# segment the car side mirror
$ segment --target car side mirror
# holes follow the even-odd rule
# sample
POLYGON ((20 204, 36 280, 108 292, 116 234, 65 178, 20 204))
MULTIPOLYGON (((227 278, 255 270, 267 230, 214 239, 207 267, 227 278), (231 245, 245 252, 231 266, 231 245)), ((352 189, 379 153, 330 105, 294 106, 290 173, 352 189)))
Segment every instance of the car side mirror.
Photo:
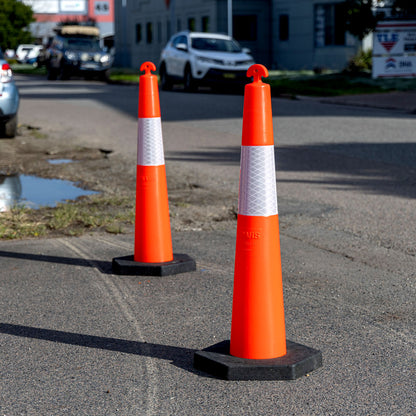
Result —
POLYGON ((250 55, 251 55, 251 49, 247 48, 243 48, 242 51, 247 54, 250 55))
POLYGON ((184 43, 179 43, 176 45, 176 49, 183 51, 186 51, 184 52, 188 51, 187 45, 184 43))

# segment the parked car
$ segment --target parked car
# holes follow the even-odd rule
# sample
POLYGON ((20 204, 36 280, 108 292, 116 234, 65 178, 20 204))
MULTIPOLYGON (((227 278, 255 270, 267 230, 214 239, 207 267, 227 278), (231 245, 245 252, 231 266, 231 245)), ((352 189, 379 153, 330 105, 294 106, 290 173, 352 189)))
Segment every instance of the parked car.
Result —
POLYGON ((0 136, 3 136, 11 138, 15 137, 17 130, 17 117, 19 105, 19 93, 14 81, 11 67, 5 59, 1 50, 0 51, 0 136))
POLYGON ((247 49, 243 49, 231 36, 214 33, 204 33, 184 31, 176 34, 172 37, 161 53, 159 71, 162 89, 169 90, 174 82, 179 81, 183 83, 186 90, 193 90, 200 85, 216 86, 221 85, 241 85, 247 83, 246 70, 255 62, 247 49))
POLYGON ((16 60, 20 63, 26 63, 26 61, 31 51, 39 47, 39 45, 31 44, 22 44, 21 46, 20 44, 16 50, 16 60))
POLYGON ((36 67, 38 66, 38 58, 44 48, 43 45, 35 45, 27 54, 24 61, 25 63, 30 64, 36 67))
POLYGON ((72 75, 80 75, 85 77, 98 76, 106 80, 113 62, 113 56, 100 47, 99 32, 98 28, 89 26, 73 26, 63 26, 57 29, 57 34, 46 52, 45 62, 48 75, 48 79, 52 80, 58 77, 61 79, 67 79, 72 75))

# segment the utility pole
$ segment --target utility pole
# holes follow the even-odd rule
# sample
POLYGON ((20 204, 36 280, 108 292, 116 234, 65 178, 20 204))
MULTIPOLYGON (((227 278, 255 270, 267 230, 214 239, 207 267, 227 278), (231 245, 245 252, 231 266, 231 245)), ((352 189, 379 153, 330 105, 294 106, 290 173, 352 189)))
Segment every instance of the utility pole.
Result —
POLYGON ((232 6, 232 0, 227 0, 227 7, 228 25, 227 23, 228 29, 228 35, 231 36, 233 35, 233 25, 232 6))
POLYGON ((121 14, 122 22, 122 55, 121 59, 123 68, 124 67, 128 67, 129 65, 128 58, 127 31, 127 0, 122 0, 122 16, 121 14))
POLYGON ((177 31, 176 24, 175 11, 176 1, 174 0, 170 0, 169 4, 170 10, 170 29, 169 38, 177 31))

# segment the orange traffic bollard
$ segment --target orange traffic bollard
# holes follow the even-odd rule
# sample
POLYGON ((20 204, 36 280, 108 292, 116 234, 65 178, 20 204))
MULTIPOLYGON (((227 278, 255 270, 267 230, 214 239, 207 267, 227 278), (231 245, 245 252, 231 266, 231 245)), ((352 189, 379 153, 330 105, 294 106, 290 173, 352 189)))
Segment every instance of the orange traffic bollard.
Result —
POLYGON ((278 210, 277 203, 274 148, 270 86, 261 81, 261 76, 268 76, 267 69, 259 65, 250 67, 247 75, 254 77, 254 82, 246 86, 245 93, 241 155, 240 178, 234 282, 230 354, 242 358, 259 359, 276 358, 286 354, 286 345, 280 251, 278 210))
POLYGON ((285 328, 277 198, 276 187, 274 145, 270 86, 262 82, 261 78, 268 76, 268 70, 262 65, 257 64, 250 67, 247 73, 247 77, 253 77, 253 82, 245 86, 239 194, 232 316, 230 341, 225 341, 194 354, 194 366, 199 369, 225 379, 236 380, 256 379, 261 380, 273 379, 284 380, 297 378, 322 365, 322 355, 320 351, 286 340, 285 328))
POLYGON ((161 118, 157 79, 155 75, 151 74, 151 70, 156 71, 154 63, 146 62, 139 68, 146 73, 140 77, 138 115, 138 142, 136 180, 136 209, 134 261, 139 262, 146 262, 151 263, 172 261, 173 257, 168 200, 161 122, 161 118))
POLYGON ((140 76, 138 114, 138 135, 136 181, 136 207, 134 255, 120 258, 113 259, 113 271, 118 274, 159 275, 164 275, 180 273, 197 269, 195 263, 189 256, 182 254, 173 254, 169 212, 167 186, 164 155, 159 97, 157 78, 151 71, 157 70, 152 62, 144 62, 140 69, 144 74, 140 76))

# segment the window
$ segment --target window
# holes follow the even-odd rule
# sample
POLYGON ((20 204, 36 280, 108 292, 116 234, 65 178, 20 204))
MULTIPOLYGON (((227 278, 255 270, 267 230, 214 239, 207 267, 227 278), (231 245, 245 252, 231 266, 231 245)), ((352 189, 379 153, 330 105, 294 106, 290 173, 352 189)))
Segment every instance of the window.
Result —
POLYGON ((136 24, 136 43, 140 43, 142 39, 142 29, 141 24, 136 24))
POLYGON ((196 23, 195 18, 189 18, 188 21, 188 30, 191 31, 195 31, 196 29, 196 23))
POLYGON ((172 34, 171 31, 171 24, 170 20, 167 20, 166 25, 166 36, 167 36, 166 40, 167 42, 170 38, 172 34))
POLYGON ((279 40, 281 41, 285 41, 289 40, 289 15, 285 14, 281 14, 279 17, 279 40))
POLYGON ((234 15, 233 18, 233 35, 237 40, 246 41, 257 41, 257 15, 234 15))
POLYGON ((176 48, 178 44, 183 44, 187 45, 187 40, 186 36, 182 35, 180 35, 176 37, 172 40, 172 46, 176 48))
POLYGON ((158 40, 157 38, 158 43, 162 43, 162 23, 159 21, 157 24, 157 30, 158 40))
POLYGON ((201 22, 202 32, 209 32, 209 16, 204 16, 203 18, 202 16, 201 22))
POLYGON ((181 25, 181 21, 179 18, 177 21, 177 30, 178 32, 181 31, 182 23, 181 25))
POLYGON ((152 43, 153 39, 153 24, 150 22, 149 21, 146 25, 146 41, 148 44, 152 43))
POLYGON ((315 6, 315 47, 321 47, 335 45, 345 45, 345 37, 346 30, 345 21, 343 17, 343 13, 344 7, 343 3, 337 3, 333 4, 323 4, 315 6))

